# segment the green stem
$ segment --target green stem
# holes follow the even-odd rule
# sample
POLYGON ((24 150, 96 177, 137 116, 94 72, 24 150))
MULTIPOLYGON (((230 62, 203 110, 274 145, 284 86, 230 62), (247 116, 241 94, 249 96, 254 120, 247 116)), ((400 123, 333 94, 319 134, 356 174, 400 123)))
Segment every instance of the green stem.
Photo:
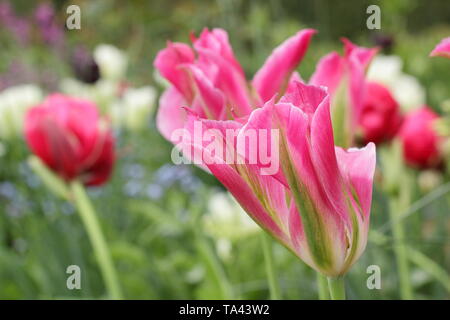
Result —
POLYGON ((31 169, 39 176, 46 187, 52 192, 56 195, 66 200, 70 199, 69 198, 69 191, 67 186, 63 180, 61 179, 54 173, 49 169, 47 167, 38 157, 33 155, 28 158, 28 163, 31 169))
POLYGON ((197 247, 198 251, 204 262, 206 267, 211 275, 219 290, 220 294, 220 299, 227 300, 232 299, 232 289, 227 277, 218 259, 207 240, 203 235, 197 234, 196 238, 197 247))
POLYGON ((392 224, 392 233, 394 246, 394 250, 397 266, 398 275, 399 279, 400 295, 403 300, 409 300, 413 299, 413 292, 410 280, 410 273, 409 269, 407 248, 406 246, 404 234, 405 233, 404 229, 403 220, 396 221, 398 213, 403 210, 400 209, 399 199, 391 198, 390 203, 390 220, 397 222, 392 224))
POLYGON ((89 238, 99 265, 102 276, 109 294, 112 299, 122 299, 122 295, 116 271, 111 258, 110 253, 94 209, 87 195, 83 185, 79 181, 75 181, 70 184, 75 203, 89 238))
POLYGON ((316 274, 317 278, 317 282, 319 298, 321 300, 327 300, 330 298, 329 293, 327 279, 325 276, 318 272, 316 274))
POLYGON ((434 261, 419 251, 418 251, 411 247, 407 247, 409 261, 415 264, 426 272, 432 276, 442 284, 447 290, 450 294, 450 277, 447 271, 434 261))
POLYGON ((280 290, 276 277, 274 265, 274 260, 272 246, 272 241, 269 235, 265 233, 261 233, 262 244, 263 248, 264 257, 266 268, 266 272, 269 286, 270 296, 270 300, 277 300, 281 299, 280 290))
POLYGON ((346 299, 345 294, 345 285, 343 276, 339 277, 333 278, 332 277, 328 277, 328 283, 330 294, 332 300, 344 300, 346 299))

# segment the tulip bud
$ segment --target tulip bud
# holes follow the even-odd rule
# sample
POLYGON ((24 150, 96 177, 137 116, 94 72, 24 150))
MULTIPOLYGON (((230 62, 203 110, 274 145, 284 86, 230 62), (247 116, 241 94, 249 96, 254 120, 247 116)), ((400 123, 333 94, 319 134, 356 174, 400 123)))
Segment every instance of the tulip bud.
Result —
POLYGON ((32 108, 27 112, 25 120, 25 135, 26 141, 32 152, 50 169, 62 179, 66 181, 77 179, 87 185, 100 185, 107 181, 111 173, 114 162, 114 140, 110 131, 100 119, 96 106, 88 101, 58 94, 54 94, 46 98, 43 103, 32 108))
POLYGON ((418 110, 413 111, 406 115, 399 133, 399 136, 403 146, 403 154, 407 163, 418 168, 426 168, 435 167, 441 163, 442 159, 441 151, 439 149, 439 145, 442 139, 438 134, 434 126, 435 122, 439 117, 436 113, 426 106, 418 110))
POLYGON ((362 128, 363 134, 363 138, 365 142, 373 142, 377 144, 388 140, 392 139, 397 132, 401 124, 402 118, 400 112, 398 103, 394 99, 388 89, 384 86, 375 82, 367 82, 366 93, 363 102, 363 106, 359 121, 359 123, 362 128))

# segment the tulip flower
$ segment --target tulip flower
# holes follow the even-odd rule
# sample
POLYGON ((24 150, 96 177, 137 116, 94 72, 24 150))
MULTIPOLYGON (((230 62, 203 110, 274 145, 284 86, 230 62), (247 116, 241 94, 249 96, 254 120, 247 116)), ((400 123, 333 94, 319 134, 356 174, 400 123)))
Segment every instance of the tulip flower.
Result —
POLYGON ((362 254, 366 245, 370 214, 373 176, 375 168, 375 144, 369 143, 365 148, 345 150, 335 146, 330 113, 330 100, 326 88, 292 82, 286 93, 278 102, 274 99, 269 100, 263 107, 253 110, 249 117, 225 121, 203 119, 193 111, 189 111, 186 132, 191 133, 196 123, 200 122, 204 131, 213 129, 216 134, 215 142, 223 145, 222 154, 207 141, 191 139, 189 133, 184 141, 189 146, 202 154, 206 166, 237 200, 254 221, 311 267, 329 277, 339 277, 346 273, 362 254), (266 167, 260 160, 253 164, 248 156, 253 148, 257 149, 264 145, 261 137, 257 143, 247 146, 243 143, 252 130, 264 131, 268 134, 262 136, 269 140, 273 140, 273 132, 279 132, 279 155, 276 148, 266 149, 272 157, 279 157, 280 168, 272 175, 264 174, 266 167), (225 156, 232 151, 244 158, 234 163, 228 163, 225 156), (228 129, 237 131, 234 139, 230 139, 227 135, 228 129))
POLYGON ((441 41, 434 49, 430 54, 430 56, 434 57, 435 56, 439 56, 443 57, 450 58, 450 37, 449 37, 441 40, 441 41))
POLYGON ((416 77, 402 72, 403 62, 399 56, 391 55, 387 56, 383 55, 377 55, 372 61, 367 72, 367 79, 382 84, 388 88, 393 97, 398 103, 403 111, 407 112, 411 110, 420 108, 425 104, 426 94, 424 87, 420 83, 416 77))
POLYGON ((309 84, 327 87, 331 98, 333 126, 336 144, 343 147, 349 147, 353 145, 356 131, 358 123, 362 110, 365 91, 365 72, 372 58, 377 52, 376 48, 371 49, 357 46, 346 39, 343 39, 344 47, 344 56, 340 56, 337 52, 332 52, 323 57, 319 62, 314 73, 309 80, 309 84))
POLYGON ((66 181, 78 179, 87 185, 100 185, 107 181, 111 173, 114 163, 114 141, 111 133, 100 119, 95 105, 89 101, 73 98, 59 94, 52 94, 41 104, 29 109, 25 119, 25 136, 29 147, 42 161, 49 168, 66 181))
POLYGON ((171 85, 160 98, 157 125, 159 130, 165 138, 171 141, 173 131, 184 127, 186 119, 185 112, 181 107, 188 106, 202 118, 220 120, 225 120, 249 115, 254 108, 261 105, 277 93, 282 95, 294 74, 295 69, 301 61, 306 52, 311 38, 315 31, 310 29, 300 31, 276 48, 253 78, 252 83, 247 82, 242 68, 237 60, 229 43, 226 31, 219 29, 209 30, 205 28, 198 38, 192 36, 193 48, 185 44, 169 42, 166 48, 159 52, 154 62, 155 67, 163 77, 169 81, 171 85))
POLYGON ((34 105, 42 101, 43 97, 42 91, 39 87, 29 84, 27 85, 22 85, 10 87, 0 92, 0 139, 5 140, 17 138, 23 131, 24 118, 27 111, 30 108, 34 105))
POLYGON ((30 149, 37 157, 31 157, 29 163, 32 168, 55 194, 71 201, 77 208, 95 253, 106 287, 112 299, 121 299, 122 295, 115 268, 104 236, 95 212, 83 185, 91 186, 105 184, 111 173, 115 159, 114 150, 114 140, 111 132, 101 120, 98 114, 96 106, 89 101, 70 97, 60 94, 53 94, 46 98, 41 104, 29 109, 25 119, 25 138, 30 149))
POLYGON ((439 147, 441 139, 433 125, 439 116, 427 106, 424 106, 423 108, 413 111, 406 115, 401 128, 399 132, 399 136, 402 143, 404 157, 407 163, 418 168, 429 168, 438 166, 441 163, 442 157, 439 147))
POLYGON ((100 74, 102 78, 107 80, 114 81, 118 81, 124 77, 128 64, 128 59, 124 52, 117 48, 111 45, 107 44, 100 44, 95 48, 94 53, 94 59, 100 70, 100 74))
POLYGON ((362 129, 363 140, 366 142, 373 142, 377 144, 392 139, 397 132, 401 124, 402 118, 398 104, 386 87, 376 82, 368 82, 359 120, 359 124, 362 129))

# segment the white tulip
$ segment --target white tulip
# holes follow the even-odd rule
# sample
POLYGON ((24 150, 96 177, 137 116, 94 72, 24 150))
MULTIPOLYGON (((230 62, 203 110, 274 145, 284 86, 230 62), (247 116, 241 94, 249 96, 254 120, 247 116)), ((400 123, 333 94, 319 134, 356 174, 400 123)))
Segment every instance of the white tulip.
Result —
POLYGON ((125 110, 125 125, 128 129, 133 130, 138 130, 144 128, 148 121, 150 115, 153 110, 154 104, 156 97, 156 92, 154 88, 149 86, 146 86, 141 88, 130 88, 126 90, 123 96, 123 103, 125 110))
POLYGON ((43 94, 40 88, 34 85, 28 84, 30 85, 21 85, 8 88, 1 92, 0 93, 0 139, 7 139, 16 137, 22 134, 25 114, 29 108, 37 104, 43 100, 43 94))
POLYGON ((94 59, 99 67, 100 73, 102 78, 117 81, 124 77, 127 68, 128 62, 127 56, 122 51, 115 47, 111 45, 105 44, 100 44, 95 48, 94 53, 94 59))
POLYGON ((374 58, 371 63, 368 70, 367 74, 367 78, 372 81, 380 82, 390 87, 397 79, 401 75, 402 71, 403 63, 400 57, 396 56, 391 56, 379 55, 374 58))
POLYGON ((416 78, 410 75, 402 74, 393 84, 391 88, 394 97, 400 105, 400 106, 403 111, 407 111, 415 109, 422 107, 425 103, 426 99, 426 94, 424 88, 420 84, 416 78))

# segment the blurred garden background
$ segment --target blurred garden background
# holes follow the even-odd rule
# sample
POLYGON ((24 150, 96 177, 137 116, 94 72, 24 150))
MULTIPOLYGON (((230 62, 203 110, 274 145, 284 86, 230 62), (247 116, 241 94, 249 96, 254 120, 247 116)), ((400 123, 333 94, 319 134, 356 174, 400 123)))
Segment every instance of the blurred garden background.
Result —
MULTIPOLYGON (((189 42, 190 31, 199 34, 204 27, 221 27, 228 31, 235 54, 249 76, 256 72, 273 48, 302 28, 316 28, 318 32, 298 70, 303 79, 309 79, 320 57, 333 50, 342 52, 341 36, 363 47, 381 46, 379 55, 397 55, 401 62, 401 72, 408 76, 414 89, 397 88, 398 99, 416 99, 413 103, 425 103, 443 117, 450 114, 450 60, 429 57, 429 53, 442 38, 450 36, 450 6, 447 0, 418 1, 394 0, 375 1, 223 0, 50 1, 0 0, 0 299, 109 298, 89 240, 74 206, 50 191, 30 167, 30 152, 22 136, 21 118, 27 107, 42 101, 47 94, 58 91, 94 100, 102 112, 112 120, 116 141, 117 159, 112 177, 104 186, 89 188, 89 195, 97 212, 116 267, 124 299, 268 299, 269 291, 260 232, 231 199, 214 177, 193 166, 172 164, 171 157, 172 145, 157 132, 155 121, 158 99, 166 84, 153 67, 153 59, 168 41, 189 42), (67 6, 77 4, 81 10, 81 30, 69 30, 65 27, 67 6), (368 30, 366 7, 376 3, 381 9, 381 30, 368 30), (80 290, 69 290, 66 285, 68 265, 79 265, 82 277, 80 290), (113 59, 114 67, 109 71, 108 59, 113 59)), ((403 197, 397 213, 404 227, 411 281, 415 299, 449 299, 450 295, 450 186, 448 164, 431 170, 418 170, 399 163, 394 142, 378 150, 379 159, 373 198, 369 239, 366 251, 347 276, 347 294, 350 299, 400 299, 399 279, 394 252, 395 247, 404 244, 393 241, 391 234, 397 220, 390 219, 391 197, 403 197), (366 284, 370 264, 380 266, 382 285, 381 290, 369 290, 366 284)), ((317 288, 314 272, 281 245, 273 242, 274 267, 283 299, 317 299, 317 288)))

